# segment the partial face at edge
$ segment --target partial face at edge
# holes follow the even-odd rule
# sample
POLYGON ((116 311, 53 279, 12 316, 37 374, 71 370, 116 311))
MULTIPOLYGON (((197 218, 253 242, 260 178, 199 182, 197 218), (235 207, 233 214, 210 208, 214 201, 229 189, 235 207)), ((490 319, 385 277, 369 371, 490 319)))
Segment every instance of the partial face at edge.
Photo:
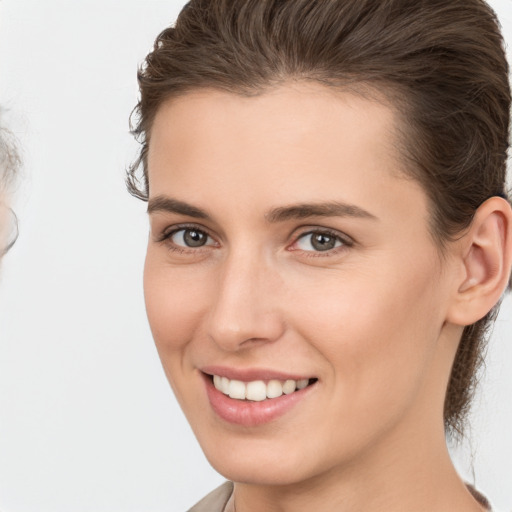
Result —
POLYGON ((7 252, 16 237, 16 223, 12 212, 6 200, 5 193, 0 190, 0 258, 7 252))
POLYGON ((416 182, 399 177, 399 164, 393 145, 393 112, 383 105, 347 94, 335 93, 321 86, 287 86, 250 99, 217 91, 200 91, 169 101, 161 107, 152 126, 149 165, 151 231, 144 275, 147 315, 167 377, 211 465, 235 481, 292 483, 323 474, 387 444, 396 432, 414 430, 420 436, 427 417, 442 424, 443 385, 445 387, 450 361, 438 362, 449 292, 436 248, 428 229, 427 196, 416 182), (208 373, 222 373, 252 382, 301 375, 315 383, 281 412, 262 421, 234 422, 225 396, 213 405, 215 392, 208 373))

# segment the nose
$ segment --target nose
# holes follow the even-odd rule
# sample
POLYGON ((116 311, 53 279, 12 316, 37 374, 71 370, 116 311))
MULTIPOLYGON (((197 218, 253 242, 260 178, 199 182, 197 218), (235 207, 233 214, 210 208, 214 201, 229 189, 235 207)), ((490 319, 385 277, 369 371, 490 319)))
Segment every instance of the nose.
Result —
POLYGON ((210 338, 224 351, 237 351, 278 340, 283 334, 285 326, 278 299, 277 286, 279 279, 277 274, 264 263, 262 259, 246 253, 237 255, 233 254, 224 263, 220 270, 209 316, 208 329, 210 338))

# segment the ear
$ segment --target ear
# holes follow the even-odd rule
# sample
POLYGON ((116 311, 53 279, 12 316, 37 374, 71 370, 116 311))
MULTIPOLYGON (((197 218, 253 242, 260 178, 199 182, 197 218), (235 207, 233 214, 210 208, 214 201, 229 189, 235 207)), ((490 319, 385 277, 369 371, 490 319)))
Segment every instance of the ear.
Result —
POLYGON ((512 263, 512 209, 507 201, 499 197, 492 197, 483 203, 478 209, 469 229, 460 240, 460 250, 457 263, 461 271, 458 279, 454 284, 454 299, 451 303, 447 320, 461 326, 471 325, 485 316, 500 299, 509 282, 512 263))

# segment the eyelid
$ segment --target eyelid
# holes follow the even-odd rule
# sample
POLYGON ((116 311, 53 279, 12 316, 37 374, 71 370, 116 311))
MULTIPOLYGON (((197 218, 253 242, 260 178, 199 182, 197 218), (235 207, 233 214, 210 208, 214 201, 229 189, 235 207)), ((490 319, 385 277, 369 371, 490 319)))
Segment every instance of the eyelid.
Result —
MULTIPOLYGON (((191 223, 180 223, 170 226, 166 227, 161 233, 156 235, 155 241, 158 243, 163 243, 170 240, 173 235, 182 230, 194 230, 199 231, 207 235, 207 237, 211 239, 218 245, 216 238, 212 235, 208 229, 203 226, 191 223)), ((204 247, 208 247, 214 244, 209 244, 196 248, 188 248, 177 246, 186 250, 189 249, 195 251, 197 251, 204 247)))
MULTIPOLYGON (((356 242, 353 238, 345 233, 335 229, 321 226, 308 226, 299 227, 292 236, 292 241, 288 246, 286 250, 329 255, 337 251, 352 247, 356 242), (326 234, 336 238, 343 242, 341 246, 325 251, 307 251, 293 247, 300 238, 316 233, 326 234)), ((181 223, 166 227, 160 234, 155 236, 155 242, 160 243, 169 242, 170 238, 179 231, 188 229, 200 231, 204 233, 216 243, 210 244, 196 248, 188 248, 172 244, 177 248, 197 252, 204 248, 219 244, 215 236, 211 234, 210 230, 204 226, 192 223, 181 223)))
POLYGON ((356 243, 354 239, 348 235, 335 229, 318 226, 308 226, 300 228, 301 230, 293 236, 293 240, 288 249, 292 251, 300 251, 309 253, 322 254, 328 255, 333 253, 338 250, 341 250, 348 247, 352 247, 356 243), (291 248, 302 238, 309 235, 316 234, 316 233, 325 234, 332 236, 338 239, 342 242, 341 246, 325 251, 307 251, 296 248, 291 248))

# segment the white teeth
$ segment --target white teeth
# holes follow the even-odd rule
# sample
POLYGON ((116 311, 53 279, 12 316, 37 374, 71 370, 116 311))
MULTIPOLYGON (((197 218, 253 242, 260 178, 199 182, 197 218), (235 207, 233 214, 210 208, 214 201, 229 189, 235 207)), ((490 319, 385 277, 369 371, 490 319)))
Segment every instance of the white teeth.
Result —
POLYGON ((238 399, 242 400, 246 398, 246 387, 244 383, 240 381, 235 380, 231 380, 229 383, 229 393, 230 398, 238 399))
POLYGON ((309 380, 307 379, 302 379, 297 381, 297 388, 300 390, 305 388, 306 387, 307 387, 309 380))
POLYGON ((266 397, 269 398, 276 398, 282 395, 283 393, 283 385, 280 381, 276 380, 270 380, 267 385, 266 388, 266 397))
POLYGON ((289 394, 293 393, 296 389, 296 381, 292 380, 286 380, 283 386, 283 393, 285 394, 289 394))
POLYGON ((254 401, 261 401, 267 399, 266 392, 266 384, 262 381, 253 381, 246 384, 246 399, 254 401))
POLYGON ((221 380, 221 385, 220 389, 224 394, 229 395, 229 379, 225 377, 222 377, 221 380))
POLYGON ((271 380, 266 383, 262 380, 252 381, 247 383, 237 380, 232 380, 214 374, 213 381, 215 388, 231 398, 240 400, 261 401, 268 399, 278 398, 284 394, 290 394, 298 390, 304 389, 309 383, 309 379, 301 379, 297 381, 291 379, 284 381, 280 381, 275 379, 271 380))

